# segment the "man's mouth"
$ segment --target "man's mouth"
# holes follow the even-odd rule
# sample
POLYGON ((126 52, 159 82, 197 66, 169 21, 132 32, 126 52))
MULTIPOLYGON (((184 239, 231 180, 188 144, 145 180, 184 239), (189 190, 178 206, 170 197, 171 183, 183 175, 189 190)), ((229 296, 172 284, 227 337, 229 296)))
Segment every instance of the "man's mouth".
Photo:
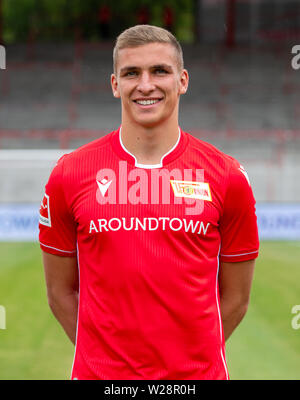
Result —
POLYGON ((138 104, 143 106, 147 106, 155 104, 161 101, 163 99, 138 99, 133 101, 138 104))

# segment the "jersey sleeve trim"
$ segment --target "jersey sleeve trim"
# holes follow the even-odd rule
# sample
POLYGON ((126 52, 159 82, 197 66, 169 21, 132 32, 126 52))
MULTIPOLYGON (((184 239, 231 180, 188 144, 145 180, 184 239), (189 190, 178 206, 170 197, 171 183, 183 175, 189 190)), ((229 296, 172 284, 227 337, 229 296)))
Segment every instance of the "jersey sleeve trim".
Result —
POLYGON ((40 241, 40 245, 43 250, 44 246, 46 248, 45 250, 46 252, 50 252, 52 253, 53 251, 58 252, 60 252, 66 254, 73 254, 77 252, 77 250, 64 250, 56 248, 52 246, 46 245, 41 242, 40 241), (50 248, 52 251, 49 251, 50 248))
POLYGON ((220 254, 220 256, 225 257, 235 257, 247 255, 251 254, 258 253, 258 250, 250 252, 246 253, 243 253, 231 255, 220 254))
POLYGON ((226 262, 233 262, 231 263, 246 261, 252 260, 257 258, 259 253, 259 250, 254 250, 256 251, 247 252, 243 253, 226 255, 227 254, 220 254, 220 260, 226 262))

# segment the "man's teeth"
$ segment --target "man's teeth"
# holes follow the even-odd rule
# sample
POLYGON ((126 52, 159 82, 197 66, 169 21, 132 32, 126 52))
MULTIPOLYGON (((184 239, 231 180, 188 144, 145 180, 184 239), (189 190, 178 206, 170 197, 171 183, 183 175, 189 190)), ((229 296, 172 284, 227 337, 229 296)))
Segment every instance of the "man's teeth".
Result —
POLYGON ((136 102, 141 105, 151 105, 156 103, 160 100, 137 100, 136 102))

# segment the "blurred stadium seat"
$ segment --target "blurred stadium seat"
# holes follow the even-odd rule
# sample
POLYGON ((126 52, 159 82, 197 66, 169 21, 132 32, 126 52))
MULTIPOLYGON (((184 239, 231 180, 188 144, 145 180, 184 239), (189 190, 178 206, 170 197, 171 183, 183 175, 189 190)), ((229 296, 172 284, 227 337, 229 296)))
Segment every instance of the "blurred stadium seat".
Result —
MULTIPOLYGON (((257 213, 261 245, 250 308, 245 321, 227 346, 230 374, 232 379, 299 379, 299 331, 291 328, 292 306, 299 304, 300 208, 300 70, 291 68, 292 46, 300 43, 300 0, 174 0, 175 14, 175 34, 182 41, 185 63, 190 75, 189 92, 181 98, 180 123, 182 129, 214 145, 239 160, 248 172, 257 202, 257 213)), ((39 206, 50 171, 62 154, 104 135, 118 127, 121 121, 120 104, 112 95, 110 85, 113 39, 119 31, 134 24, 134 5, 142 5, 140 0, 109 2, 112 10, 111 39, 100 42, 96 7, 105 0, 70 1, 52 0, 0 0, 0 45, 5 44, 7 59, 6 70, 0 70, 0 249, 1 255, 0 278, 0 303, 7 308, 7 330, 1 330, 0 351, 1 379, 66 379, 73 357, 73 348, 50 314, 44 290, 40 251, 37 244, 38 232, 39 206)), ((160 25, 159 11, 168 0, 146 1, 152 8, 151 24, 160 25)))
MULTIPOLYGON (((238 47, 230 52, 222 46, 184 45, 184 51, 186 67, 190 74, 189 92, 181 99, 180 123, 183 129, 215 145, 240 160, 254 179, 253 186, 258 201, 300 201, 300 189, 295 185, 300 159, 299 99, 297 95, 300 85, 300 75, 290 67, 290 53, 285 47, 281 50, 238 47)), ((116 128, 120 123, 120 102, 113 98, 110 87, 110 76, 112 69, 112 44, 96 44, 80 43, 55 45, 35 44, 34 59, 26 61, 26 46, 17 45, 9 47, 9 69, 0 74, 0 86, 2 91, 0 99, 0 149, 74 149, 116 128)), ((18 193, 17 201, 28 200, 18 193)), ((43 186, 34 196, 37 202, 43 186)), ((45 171, 45 178, 49 172, 50 165, 45 171)), ((2 179, 8 179, 7 175, 2 175, 2 179)), ((29 174, 33 180, 34 174, 29 174)))
MULTIPOLYGON (((210 142, 238 159, 248 171, 258 201, 269 201, 300 202, 300 187, 296 185, 300 163, 300 107, 299 103, 300 73, 291 68, 291 46, 300 33, 300 8, 297 2, 276 0, 267 5, 265 1, 239 1, 231 2, 203 0, 200 12, 197 16, 202 35, 196 43, 183 43, 185 63, 190 75, 189 92, 181 98, 180 124, 183 129, 204 140, 210 142), (228 17, 226 5, 235 3, 236 14, 228 17), (227 26, 230 17, 233 27, 227 26)), ((22 161, 23 168, 17 168, 16 177, 7 175, 8 152, 1 157, 1 150, 28 149, 61 149, 69 151, 103 135, 118 127, 121 121, 120 104, 112 95, 110 85, 113 42, 109 41, 41 42, 31 39, 25 44, 16 43, 7 46, 7 69, 0 72, 0 143, 1 181, 5 188, 9 186, 4 181, 17 181, 17 175, 22 173, 26 182, 32 181, 32 188, 40 187, 31 193, 32 200, 38 201, 52 164, 39 170, 44 171, 43 180, 39 174, 38 183, 34 183, 36 166, 22 161)), ((26 190, 23 196, 19 186, 15 194, 11 191, 5 194, 6 201, 28 201, 26 190)), ((10 152, 12 160, 17 153, 10 152)))

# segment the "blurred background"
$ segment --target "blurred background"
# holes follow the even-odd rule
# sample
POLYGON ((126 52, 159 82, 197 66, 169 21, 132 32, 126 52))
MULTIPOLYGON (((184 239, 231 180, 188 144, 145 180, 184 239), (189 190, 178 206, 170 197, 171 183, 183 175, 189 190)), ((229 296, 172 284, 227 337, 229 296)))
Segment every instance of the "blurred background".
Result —
POLYGON ((0 0, 0 42, 6 53, 6 68, 0 70, 0 303, 3 307, 0 311, 0 379, 68 379, 74 350, 47 307, 40 253, 37 241, 37 226, 39 205, 50 171, 60 156, 117 128, 121 122, 120 103, 111 94, 112 51, 116 36, 128 26, 147 23, 164 27, 174 33, 182 44, 185 63, 190 75, 190 86, 187 94, 181 98, 180 123, 182 129, 212 144, 239 160, 247 170, 257 202, 257 210, 261 247, 253 287, 251 306, 245 319, 229 341, 227 352, 229 371, 233 379, 300 379, 300 328, 294 306, 300 303, 300 101, 300 70, 294 58, 293 47, 300 44, 300 0, 125 0, 121 1, 77 0, 0 0))

